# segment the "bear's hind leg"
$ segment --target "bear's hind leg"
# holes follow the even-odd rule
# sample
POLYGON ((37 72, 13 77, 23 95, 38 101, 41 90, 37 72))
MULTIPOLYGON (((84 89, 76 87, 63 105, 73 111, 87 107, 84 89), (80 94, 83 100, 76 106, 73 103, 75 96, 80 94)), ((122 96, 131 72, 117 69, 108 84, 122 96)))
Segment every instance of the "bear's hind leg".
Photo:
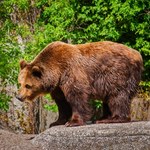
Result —
POLYGON ((130 120, 130 116, 129 118, 130 112, 130 108, 131 100, 129 98, 128 94, 125 92, 121 92, 116 96, 110 96, 109 101, 108 99, 108 104, 111 114, 111 116, 107 118, 100 120, 96 121, 96 123, 120 123, 129 122, 130 120))

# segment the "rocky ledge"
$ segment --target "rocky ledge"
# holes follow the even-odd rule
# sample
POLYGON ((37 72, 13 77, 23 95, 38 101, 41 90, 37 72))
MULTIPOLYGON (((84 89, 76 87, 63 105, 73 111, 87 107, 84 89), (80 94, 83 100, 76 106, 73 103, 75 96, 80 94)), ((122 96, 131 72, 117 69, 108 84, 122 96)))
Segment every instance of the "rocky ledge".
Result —
POLYGON ((39 145, 45 150, 150 150, 150 121, 143 121, 141 122, 122 123, 118 124, 96 124, 83 126, 75 127, 69 127, 59 126, 53 127, 38 135, 31 142, 35 145, 39 145))

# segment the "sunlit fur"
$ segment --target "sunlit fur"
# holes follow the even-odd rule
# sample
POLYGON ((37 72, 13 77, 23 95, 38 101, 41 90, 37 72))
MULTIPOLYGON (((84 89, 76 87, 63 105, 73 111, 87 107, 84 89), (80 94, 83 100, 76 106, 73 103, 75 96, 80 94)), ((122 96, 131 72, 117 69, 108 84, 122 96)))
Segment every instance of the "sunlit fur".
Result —
POLYGON ((98 42, 85 44, 74 45, 68 44, 61 42, 54 42, 50 44, 45 48, 41 52, 32 62, 28 64, 24 61, 20 62, 21 69, 19 77, 19 81, 21 85, 20 94, 23 99, 28 99, 32 100, 40 94, 50 93, 58 106, 59 112, 59 117, 57 121, 50 126, 66 123, 66 126, 72 126, 81 125, 85 124, 85 122, 90 120, 94 112, 94 111, 89 103, 90 99, 99 99, 103 101, 103 110, 104 108, 103 120, 98 121, 98 123, 121 122, 129 121, 130 107, 131 101, 133 97, 136 93, 141 77, 141 73, 143 69, 142 57, 137 51, 121 44, 116 43, 107 41, 102 42, 98 42), (36 73, 33 77, 33 67, 37 66, 41 72, 36 72, 42 76, 36 76, 36 73), (25 88, 26 83, 32 86, 30 90, 25 88))

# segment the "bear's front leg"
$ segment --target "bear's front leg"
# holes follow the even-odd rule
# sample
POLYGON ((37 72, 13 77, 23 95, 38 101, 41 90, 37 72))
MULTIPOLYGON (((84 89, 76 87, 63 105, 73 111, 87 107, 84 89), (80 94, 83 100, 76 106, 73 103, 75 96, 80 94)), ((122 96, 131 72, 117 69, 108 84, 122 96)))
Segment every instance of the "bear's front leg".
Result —
POLYGON ((71 118, 65 125, 66 127, 79 126, 84 125, 85 124, 79 113, 75 112, 71 115, 73 116, 71 118))
POLYGON ((70 105, 67 101, 62 91, 59 87, 56 87, 55 89, 51 94, 52 97, 55 101, 58 107, 58 111, 59 115, 57 121, 56 121, 48 126, 50 127, 58 125, 63 125, 71 118, 72 114, 72 110, 70 105))
POLYGON ((92 107, 89 102, 91 93, 91 89, 90 85, 86 72, 84 72, 84 68, 81 68, 84 66, 77 66, 79 65, 76 61, 74 65, 66 71, 62 77, 60 81, 60 87, 62 90, 67 101, 70 105, 72 110, 72 115, 69 121, 65 124, 67 127, 72 126, 80 126, 86 124, 86 121, 90 121, 93 115, 93 111, 92 107))
POLYGON ((90 118, 91 120, 93 114, 93 110, 90 104, 89 103, 89 96, 87 91, 82 89, 83 90, 79 90, 78 88, 72 88, 66 95, 67 101, 69 102, 72 109, 72 114, 71 119, 64 125, 68 127, 76 126, 80 126, 86 124, 86 121, 90 121, 90 118))

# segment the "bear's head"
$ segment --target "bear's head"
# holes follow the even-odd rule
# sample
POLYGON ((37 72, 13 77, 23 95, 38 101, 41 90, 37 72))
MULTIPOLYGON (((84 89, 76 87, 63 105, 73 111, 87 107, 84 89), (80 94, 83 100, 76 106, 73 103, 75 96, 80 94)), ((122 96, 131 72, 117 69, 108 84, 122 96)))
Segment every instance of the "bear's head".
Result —
POLYGON ((21 101, 28 100, 32 101, 33 100, 37 97, 43 94, 44 94, 44 88, 42 82, 42 69, 38 66, 32 64, 28 64, 26 61, 22 60, 20 63, 20 72, 18 77, 18 81, 20 85, 20 88, 17 96, 16 97, 21 101))

